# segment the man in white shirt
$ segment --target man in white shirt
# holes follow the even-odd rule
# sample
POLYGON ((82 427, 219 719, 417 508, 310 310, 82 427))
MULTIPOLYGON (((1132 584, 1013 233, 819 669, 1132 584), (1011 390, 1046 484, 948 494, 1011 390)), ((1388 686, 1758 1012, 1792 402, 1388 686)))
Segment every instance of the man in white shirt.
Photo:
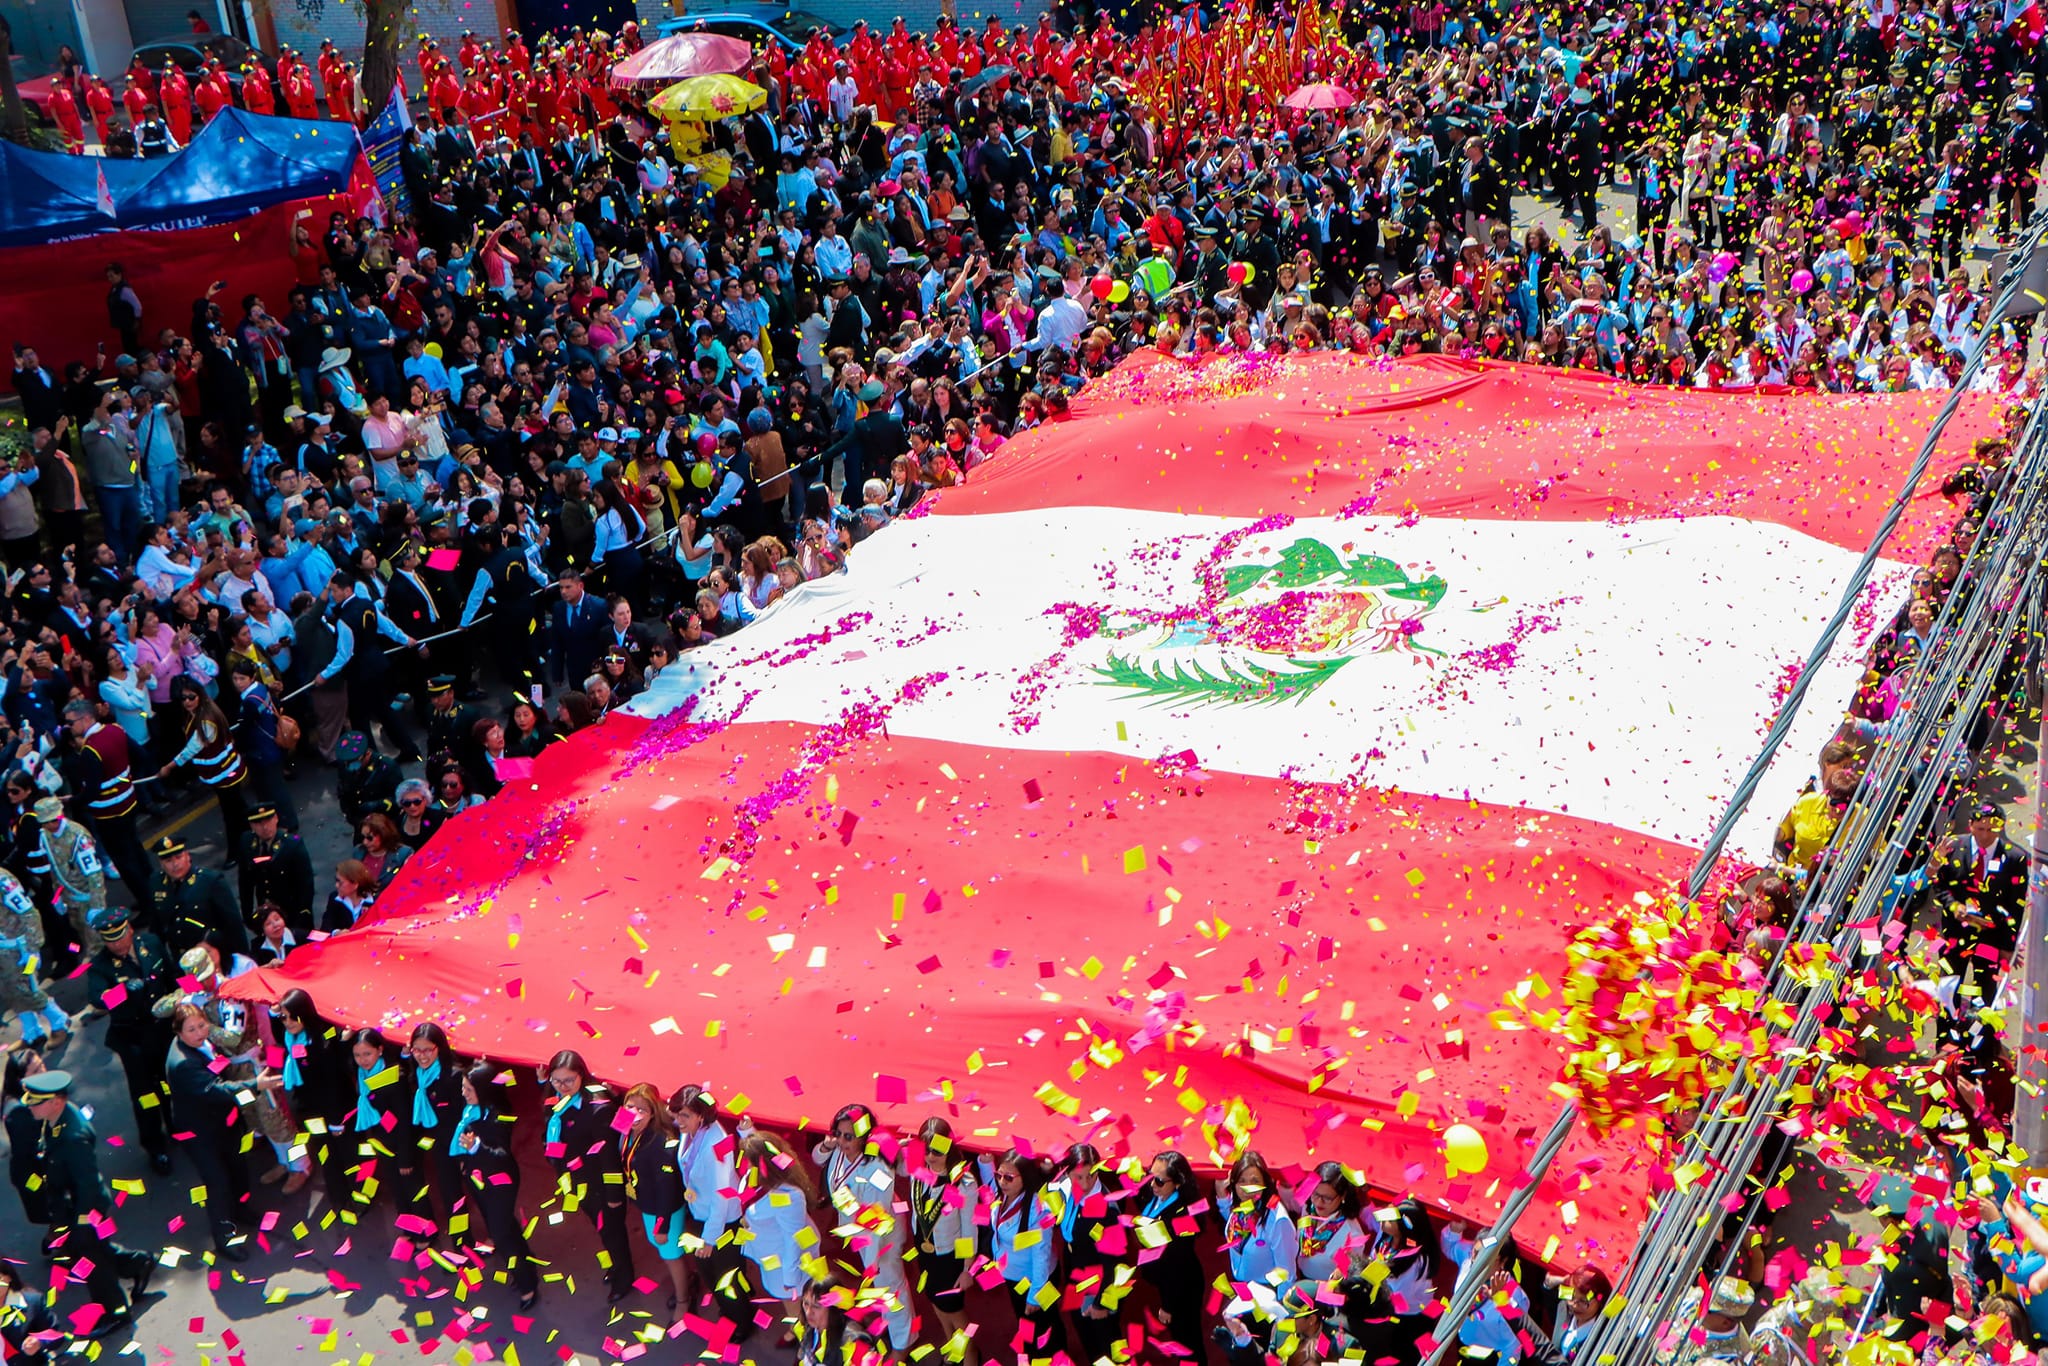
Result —
POLYGON ((169 598, 179 589, 218 569, 217 565, 191 566, 189 552, 173 548, 170 527, 158 524, 144 528, 145 545, 137 560, 136 571, 160 600, 169 598), (173 558, 174 553, 186 553, 186 561, 182 562, 173 558))
POLYGON ((274 601, 274 592, 258 564, 259 558, 254 549, 237 547, 225 551, 224 558, 228 571, 217 583, 209 596, 231 610, 239 612, 244 595, 251 591, 258 591, 274 601))
POLYGON ((827 219, 814 246, 815 260, 821 276, 829 282, 851 274, 853 255, 850 242, 839 234, 837 219, 827 219))
POLYGON ((1037 321, 1037 341, 1040 346, 1051 346, 1069 350, 1089 324, 1089 309, 1079 300, 1078 291, 1083 288, 1083 266, 1077 261, 1068 265, 1062 286, 1053 292, 1053 297, 1041 307, 1037 321))
POLYGON ((848 64, 844 60, 835 62, 833 78, 828 83, 826 92, 834 121, 841 124, 850 121, 858 101, 858 85, 849 72, 848 64))

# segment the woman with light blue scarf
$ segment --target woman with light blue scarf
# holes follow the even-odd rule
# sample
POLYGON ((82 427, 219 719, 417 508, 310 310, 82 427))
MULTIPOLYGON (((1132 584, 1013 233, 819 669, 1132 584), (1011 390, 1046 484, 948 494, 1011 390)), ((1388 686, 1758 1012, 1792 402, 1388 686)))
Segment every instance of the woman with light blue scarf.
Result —
POLYGON ((455 1119, 446 1150, 461 1172, 464 1206, 472 1214, 465 1239, 471 1255, 481 1261, 480 1233, 492 1251, 504 1258, 519 1296, 518 1308, 529 1311, 539 1299, 538 1273, 527 1244, 517 1206, 520 1187, 520 1168, 510 1149, 514 1122, 509 1090, 495 1065, 480 1062, 461 1078, 462 1109, 455 1119))
MULTIPOLYGON (((347 1065, 341 1051, 341 1032, 319 1016, 312 997, 302 989, 287 990, 273 1010, 282 1059, 283 1093, 298 1132, 297 1142, 325 1174, 330 1194, 337 1197, 347 1189, 345 1154, 348 1146, 334 1137, 343 1129, 342 1072, 347 1065)), ((306 1175, 295 1169, 281 1189, 292 1194, 305 1184, 306 1175)))
POLYGON ((408 1042, 402 1085, 403 1147, 398 1149, 399 1203, 402 1213, 424 1221, 427 1226, 400 1227, 420 1245, 431 1246, 447 1225, 444 1213, 453 1214, 461 1194, 460 1176, 446 1146, 463 1106, 460 1089, 464 1065, 455 1055, 441 1026, 428 1020, 415 1027, 408 1042))
POLYGON ((352 1198, 357 1205, 366 1206, 373 1203, 379 1190, 392 1184, 397 1175, 397 1153, 402 1149, 403 1112, 409 1107, 397 1053, 380 1031, 372 1027, 354 1030, 347 1036, 349 1065, 346 1074, 346 1106, 343 1118, 340 1160, 354 1188, 352 1198))

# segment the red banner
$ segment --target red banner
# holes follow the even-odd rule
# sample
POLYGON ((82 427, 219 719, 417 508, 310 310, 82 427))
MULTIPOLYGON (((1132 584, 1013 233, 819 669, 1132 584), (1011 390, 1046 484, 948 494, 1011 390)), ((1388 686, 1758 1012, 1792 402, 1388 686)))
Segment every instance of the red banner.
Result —
MULTIPOLYGON (((260 294, 273 315, 283 317, 289 306, 285 295, 299 278, 289 247, 293 219, 301 209, 311 210, 316 246, 332 211, 354 212, 360 198, 353 186, 350 194, 281 203, 231 223, 163 231, 119 231, 25 247, 0 249, 0 274, 10 285, 0 296, 0 337, 9 343, 35 347, 44 366, 58 376, 71 360, 91 361, 96 343, 106 343, 110 358, 120 350, 120 337, 107 322, 105 266, 119 261, 143 304, 143 336, 151 341, 163 327, 189 336, 193 305, 217 279, 228 286, 218 302, 229 324, 241 316, 240 300, 249 293, 260 294)), ((11 392, 11 364, 0 385, 11 392)))

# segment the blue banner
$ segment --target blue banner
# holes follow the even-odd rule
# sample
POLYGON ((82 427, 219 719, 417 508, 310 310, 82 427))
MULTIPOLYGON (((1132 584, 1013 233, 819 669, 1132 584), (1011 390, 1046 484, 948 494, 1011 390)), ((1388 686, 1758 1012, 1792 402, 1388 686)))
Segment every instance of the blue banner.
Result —
POLYGON ((363 148, 374 174, 379 191, 388 211, 394 215, 410 212, 410 204, 402 167, 402 152, 413 124, 401 79, 394 87, 383 110, 364 128, 361 138, 363 148))

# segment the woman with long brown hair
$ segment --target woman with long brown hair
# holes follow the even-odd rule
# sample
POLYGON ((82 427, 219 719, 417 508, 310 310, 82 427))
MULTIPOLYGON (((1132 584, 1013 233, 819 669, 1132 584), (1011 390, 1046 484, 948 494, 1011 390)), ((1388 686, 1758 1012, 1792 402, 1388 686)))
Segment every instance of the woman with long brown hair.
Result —
POLYGON ((218 800, 222 819, 224 841, 229 849, 237 848, 242 834, 247 830, 247 808, 244 797, 248 774, 234 741, 231 726, 222 711, 194 680, 179 676, 171 685, 172 706, 180 747, 160 770, 159 777, 167 777, 178 767, 189 764, 218 800))
POLYGON ((709 1090, 695 1084, 682 1086, 669 1100, 668 1107, 682 1141, 678 1162, 685 1190, 686 1245, 691 1253, 701 1282, 695 1297, 701 1302, 707 1290, 715 1292, 721 1316, 733 1320, 744 1335, 748 1322, 745 1292, 737 1286, 745 1277, 736 1236, 740 1212, 733 1143, 709 1090))
POLYGON ((629 1089, 620 1102, 631 1122, 620 1138, 621 1164, 625 1178, 627 1199, 640 1210, 647 1239, 662 1262, 672 1287, 667 1303, 672 1315, 688 1302, 689 1273, 683 1241, 685 1200, 683 1181, 678 1164, 680 1143, 677 1129, 656 1087, 642 1082, 629 1089))
POLYGON ((915 1253, 913 1279, 938 1318, 946 1342, 961 1344, 960 1366, 974 1366, 978 1359, 964 1303, 976 1252, 976 1222, 979 1186, 974 1158, 955 1142, 949 1122, 935 1115, 925 1120, 919 1131, 920 1152, 910 1169, 910 1221, 915 1253))
POLYGON ((529 1310, 538 1299, 538 1273, 527 1246, 517 1210, 520 1166, 510 1151, 514 1117, 507 1087, 494 1064, 480 1062, 463 1075, 460 1083, 464 1106, 456 1121, 449 1148, 464 1178, 464 1200, 478 1212, 464 1237, 474 1256, 479 1229, 506 1260, 519 1295, 518 1308, 529 1310))
POLYGON ((798 1297, 813 1271, 824 1267, 820 1237, 810 1211, 821 1201, 807 1168, 796 1153, 769 1136, 753 1132, 742 1142, 742 1223, 748 1235, 742 1250, 755 1267, 760 1290, 780 1301, 791 1326, 778 1346, 793 1345, 802 1322, 798 1297))
POLYGON ((594 1082, 585 1059, 574 1050, 561 1050, 539 1072, 548 1099, 544 1152, 557 1174, 559 1193, 574 1198, 598 1231, 607 1262, 608 1303, 615 1304, 632 1294, 634 1277, 631 1249, 625 1225, 627 1209, 620 1149, 613 1121, 617 1109, 602 1087, 594 1082))
POLYGON ((609 474, 593 490, 593 504, 596 526, 592 563, 602 571, 605 592, 637 599, 645 562, 638 544, 646 534, 646 524, 633 497, 609 474))

